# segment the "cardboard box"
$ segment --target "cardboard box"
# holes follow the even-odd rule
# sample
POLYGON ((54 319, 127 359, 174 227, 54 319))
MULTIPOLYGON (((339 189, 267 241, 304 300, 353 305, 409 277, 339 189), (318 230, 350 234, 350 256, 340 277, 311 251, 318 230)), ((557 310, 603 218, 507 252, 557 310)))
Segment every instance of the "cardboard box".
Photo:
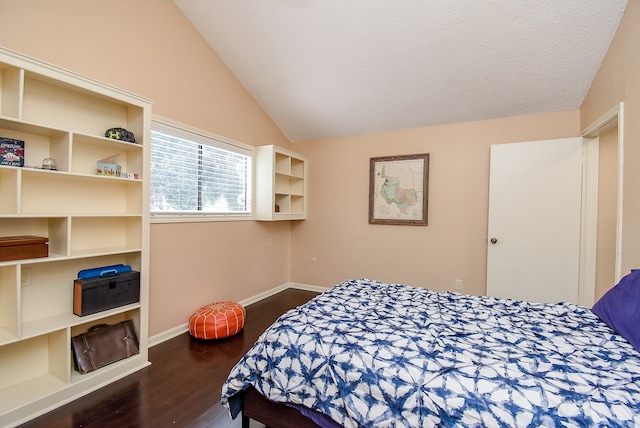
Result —
POLYGON ((73 311, 75 315, 84 316, 125 305, 135 303, 139 301, 140 291, 140 274, 137 270, 106 277, 96 277, 84 279, 76 279, 74 282, 73 311))
POLYGON ((10 237, 0 237, 0 261, 6 261, 48 257, 48 238, 35 236, 14 236, 10 237))
POLYGON ((10 138, 0 137, 0 165, 16 166, 20 167, 24 167, 24 141, 10 138))

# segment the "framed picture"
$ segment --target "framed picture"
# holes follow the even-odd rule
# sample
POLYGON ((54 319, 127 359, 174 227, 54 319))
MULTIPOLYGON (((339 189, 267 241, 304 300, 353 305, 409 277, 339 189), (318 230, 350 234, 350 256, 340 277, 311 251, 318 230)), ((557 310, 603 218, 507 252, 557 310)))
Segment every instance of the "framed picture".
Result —
POLYGON ((369 224, 384 224, 427 226, 429 153, 370 158, 369 214, 369 224))

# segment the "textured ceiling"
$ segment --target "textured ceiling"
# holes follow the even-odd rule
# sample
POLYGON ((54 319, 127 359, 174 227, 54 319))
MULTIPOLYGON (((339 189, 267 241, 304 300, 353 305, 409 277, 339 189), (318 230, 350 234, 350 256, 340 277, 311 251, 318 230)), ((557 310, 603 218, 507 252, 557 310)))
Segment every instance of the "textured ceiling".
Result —
POLYGON ((289 139, 294 142, 536 113, 578 109, 614 35, 628 0, 173 0, 176 4, 289 139))

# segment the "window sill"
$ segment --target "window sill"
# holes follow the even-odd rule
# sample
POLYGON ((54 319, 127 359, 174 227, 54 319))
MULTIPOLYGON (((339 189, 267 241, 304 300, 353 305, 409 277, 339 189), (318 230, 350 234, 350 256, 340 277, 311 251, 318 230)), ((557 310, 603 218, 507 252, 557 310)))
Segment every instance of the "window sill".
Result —
POLYGON ((195 214, 175 215, 162 214, 160 215, 150 215, 150 224, 175 223, 183 223, 206 222, 235 221, 255 221, 256 219, 254 215, 250 214, 242 215, 243 214, 232 215, 234 214, 220 215, 216 214, 200 215, 195 214))

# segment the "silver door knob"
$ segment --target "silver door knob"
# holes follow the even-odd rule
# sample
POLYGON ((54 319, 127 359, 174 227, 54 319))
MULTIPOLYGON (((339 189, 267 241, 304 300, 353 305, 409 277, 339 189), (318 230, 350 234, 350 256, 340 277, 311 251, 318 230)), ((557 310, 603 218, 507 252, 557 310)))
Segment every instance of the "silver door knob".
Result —
POLYGON ((491 238, 490 241, 492 244, 496 244, 498 240, 495 238, 491 238))

